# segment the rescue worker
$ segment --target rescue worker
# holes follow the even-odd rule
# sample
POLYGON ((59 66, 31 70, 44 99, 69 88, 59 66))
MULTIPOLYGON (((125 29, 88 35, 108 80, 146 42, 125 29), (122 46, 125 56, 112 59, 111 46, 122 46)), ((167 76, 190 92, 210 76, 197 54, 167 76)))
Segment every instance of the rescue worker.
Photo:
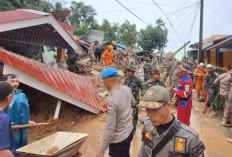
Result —
POLYGON ((136 55, 134 53, 131 58, 129 60, 129 66, 135 66, 136 68, 136 60, 135 62, 136 55))
POLYGON ((129 69, 127 69, 127 77, 128 75, 127 79, 126 79, 124 84, 129 87, 132 91, 132 94, 135 100, 135 104, 132 112, 133 119, 133 123, 134 131, 136 131, 136 127, 138 118, 139 108, 138 110, 138 105, 140 100, 139 99, 139 90, 142 90, 142 85, 141 80, 137 77, 135 76, 136 68, 135 66, 131 65, 129 69))
POLYGON ((130 144, 133 138, 133 128, 131 116, 131 109, 134 105, 135 101, 131 93, 131 89, 128 87, 119 85, 118 80, 118 71, 114 68, 108 68, 101 73, 102 80, 104 85, 107 90, 112 93, 106 98, 104 105, 104 109, 106 114, 106 127, 104 132, 103 139, 101 145, 100 150, 95 157, 104 157, 105 152, 109 146, 109 156, 114 157, 129 157, 130 144))
POLYGON ((164 78, 165 82, 168 77, 169 77, 169 83, 171 86, 172 82, 172 76, 174 71, 172 71, 172 64, 173 66, 172 60, 170 57, 167 61, 166 65, 165 63, 165 67, 167 70, 167 72, 164 78))
POLYGON ((200 100, 200 97, 201 89, 205 98, 205 92, 203 86, 204 78, 207 73, 207 72, 204 68, 204 64, 202 63, 200 63, 198 69, 196 71, 197 78, 196 89, 197 95, 197 99, 200 100))
MULTIPOLYGON (((10 110, 6 110, 5 113, 8 114, 13 125, 21 125, 30 124, 34 125, 35 123, 34 121, 30 121, 30 111, 27 97, 24 93, 23 94, 21 89, 17 89, 19 85, 19 81, 17 76, 13 74, 8 74, 3 76, 2 81, 5 81, 11 84, 13 88, 14 92, 13 100, 10 106, 10 110)), ((28 129, 26 128, 22 129, 13 130, 13 134, 15 141, 15 146, 16 150, 26 145, 27 145, 27 141, 28 129)))
POLYGON ((140 65, 142 61, 142 56, 136 56, 136 65, 140 66, 140 65))
POLYGON ((125 54, 123 58, 122 65, 122 70, 124 73, 125 79, 127 76, 126 70, 127 70, 129 66, 129 58, 128 54, 125 54))
POLYGON ((150 79, 150 74, 152 69, 151 68, 151 61, 149 57, 146 57, 146 61, 145 59, 146 63, 145 63, 143 68, 144 70, 144 81, 146 81, 150 79))
POLYGON ((117 67, 120 68, 121 68, 122 64, 122 59, 123 53, 121 47, 116 54, 116 58, 115 58, 117 62, 117 67))
POLYGON ((157 69, 153 69, 151 72, 151 79, 143 83, 143 88, 142 95, 144 95, 147 89, 148 89, 153 86, 159 85, 160 86, 166 87, 165 84, 165 82, 164 81, 160 79, 160 73, 157 69))
POLYGON ((152 54, 152 59, 151 63, 152 69, 158 69, 158 59, 157 59, 155 54, 152 54))
POLYGON ((112 53, 113 47, 114 46, 110 45, 109 44, 108 49, 105 50, 103 55, 102 58, 102 63, 104 61, 106 67, 113 66, 115 65, 113 65, 113 61, 115 61, 115 60, 112 53))
POLYGON ((130 60, 131 56, 132 58, 133 52, 133 46, 127 46, 127 49, 125 50, 125 54, 128 54, 130 60))
POLYGON ((148 117, 145 121, 144 127, 142 131, 142 142, 139 153, 138 157, 204 157, 204 153, 205 147, 201 140, 199 138, 198 133, 189 127, 177 120, 171 112, 172 108, 172 102, 170 102, 169 92, 163 87, 159 86, 153 86, 147 90, 143 97, 143 101, 140 102, 139 107, 145 108, 149 118, 148 117))
MULTIPOLYGON (((231 84, 228 98, 229 99, 230 109, 230 120, 232 123, 232 82, 231 84)), ((228 142, 232 143, 232 129, 231 127, 230 133, 227 139, 228 142)))
POLYGON ((192 82, 191 78, 187 73, 190 69, 189 65, 185 64, 183 64, 178 67, 179 69, 180 79, 179 83, 178 88, 174 88, 173 90, 175 93, 177 97, 178 104, 177 109, 177 116, 178 120, 187 125, 188 127, 190 124, 190 120, 192 105, 192 82))
POLYGON ((101 63, 102 50, 102 46, 99 44, 98 43, 95 47, 95 53, 94 51, 95 59, 95 63, 98 64, 96 63, 101 63))
POLYGON ((177 88, 179 83, 179 75, 180 77, 179 73, 179 69, 178 68, 181 64, 181 63, 179 60, 176 64, 176 67, 173 73, 172 80, 172 84, 170 90, 170 99, 172 99, 174 93, 173 92, 173 88, 177 88))
POLYGON ((94 40, 93 44, 92 42, 89 49, 88 54, 90 58, 91 63, 90 66, 92 66, 94 62, 94 57, 95 47, 98 43, 97 39, 95 42, 94 40))
MULTIPOLYGON (((214 84, 215 79, 216 81, 217 76, 214 72, 215 69, 213 68, 211 64, 209 64, 208 66, 207 64, 207 69, 208 73, 205 77, 204 82, 204 91, 205 89, 207 99, 204 107, 204 111, 206 111, 207 107, 210 107, 217 95, 217 89, 215 85, 214 84)), ((217 107, 215 102, 213 106, 216 111, 218 109, 218 105, 217 107)))
POLYGON ((232 79, 231 78, 232 70, 230 70, 226 73, 224 73, 220 75, 219 76, 214 82, 215 85, 218 86, 219 86, 220 96, 222 98, 224 106, 224 111, 223 120, 221 124, 221 125, 225 127, 229 127, 231 126, 230 117, 230 106, 228 97, 231 83, 232 81, 231 81, 232 79))

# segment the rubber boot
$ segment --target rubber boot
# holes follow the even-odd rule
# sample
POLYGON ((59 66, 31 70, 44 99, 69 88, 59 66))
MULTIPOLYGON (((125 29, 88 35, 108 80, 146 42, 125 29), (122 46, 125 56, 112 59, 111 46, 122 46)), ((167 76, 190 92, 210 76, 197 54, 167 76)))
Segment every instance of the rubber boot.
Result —
POLYGON ((227 127, 231 127, 231 123, 229 122, 230 121, 223 118, 223 120, 221 124, 222 126, 227 127))

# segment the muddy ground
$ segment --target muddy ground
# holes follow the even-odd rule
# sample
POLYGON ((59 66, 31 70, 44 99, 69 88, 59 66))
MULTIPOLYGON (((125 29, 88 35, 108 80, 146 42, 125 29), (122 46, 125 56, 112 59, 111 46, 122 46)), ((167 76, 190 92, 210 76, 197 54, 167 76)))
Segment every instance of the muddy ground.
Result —
MULTIPOLYGON (((38 123, 41 122, 53 122, 53 125, 43 126, 38 126, 33 128, 29 128, 28 133, 28 143, 31 143, 54 133, 58 131, 76 132, 81 133, 85 133, 90 134, 80 150, 83 157, 94 157, 96 153, 99 149, 103 134, 105 125, 105 114, 103 113, 96 115, 86 111, 66 102, 62 102, 61 110, 60 112, 59 119, 55 121, 51 121, 51 119, 54 115, 57 99, 53 97, 28 86, 21 84, 20 87, 28 97, 31 111, 31 120, 32 120, 38 123)), ((191 119, 191 127, 198 131, 199 135, 206 147, 205 153, 207 157, 231 157, 232 149, 232 144, 226 141, 227 135, 231 132, 230 128, 226 128, 221 126, 222 114, 222 110, 215 116, 211 118, 207 118, 202 112, 203 108, 203 103, 196 100, 194 94, 193 99, 193 105, 191 119)), ((131 145, 131 157, 137 157, 140 145, 141 145, 141 131, 143 127, 143 123, 139 123, 131 145)), ((106 91, 103 87, 103 85, 99 75, 93 75, 89 73, 87 74, 94 83, 98 93, 103 93, 106 91)), ((141 110, 140 115, 141 117, 145 117, 146 113, 141 110)), ((143 75, 142 71, 137 74, 142 80, 143 75)), ((173 114, 176 115, 176 109, 177 108, 173 107, 173 114)), ((105 98, 100 96, 101 103, 103 103, 105 98)), ((123 78, 120 77, 120 82, 123 83, 123 78)), ((106 156, 108 156, 106 151, 106 156)))
MULTIPOLYGON (((53 125, 47 126, 40 126, 29 129, 29 143, 33 142, 49 135, 58 131, 65 131, 72 132, 85 133, 89 134, 88 138, 80 150, 84 157, 93 157, 98 150, 101 142, 104 129, 105 125, 105 117, 104 113, 98 114, 100 115, 95 115, 84 110, 78 108, 68 103, 62 102, 62 106, 59 118, 53 125)), ((230 133, 230 129, 223 127, 220 125, 222 118, 222 110, 215 116, 211 118, 207 118, 202 112, 203 108, 203 103, 196 100, 194 95, 193 101, 193 105, 191 119, 191 127, 196 130, 197 130, 203 142, 206 146, 205 154, 209 157, 231 157, 232 144, 227 142, 226 139, 227 135, 230 133)), ((27 86, 21 85, 24 90, 24 92, 28 95, 30 104, 31 112, 31 119, 37 122, 47 122, 54 115, 57 99, 27 86)), ((142 123, 139 123, 136 133, 132 142, 131 151, 131 157, 137 157, 139 149, 141 142, 141 132, 143 125, 142 123)), ((144 111, 140 111, 140 116, 146 115, 144 111)), ((176 110, 174 106, 173 111, 174 115, 176 114, 176 110)), ((106 156, 108 156, 106 152, 106 156)))

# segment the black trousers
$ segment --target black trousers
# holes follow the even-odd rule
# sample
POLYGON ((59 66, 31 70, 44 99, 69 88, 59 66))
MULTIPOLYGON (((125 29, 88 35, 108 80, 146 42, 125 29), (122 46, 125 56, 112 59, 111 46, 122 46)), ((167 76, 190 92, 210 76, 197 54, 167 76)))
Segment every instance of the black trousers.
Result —
POLYGON ((111 143, 109 146, 109 156, 112 157, 130 157, 130 145, 133 138, 133 130, 128 137, 123 141, 118 143, 111 143))

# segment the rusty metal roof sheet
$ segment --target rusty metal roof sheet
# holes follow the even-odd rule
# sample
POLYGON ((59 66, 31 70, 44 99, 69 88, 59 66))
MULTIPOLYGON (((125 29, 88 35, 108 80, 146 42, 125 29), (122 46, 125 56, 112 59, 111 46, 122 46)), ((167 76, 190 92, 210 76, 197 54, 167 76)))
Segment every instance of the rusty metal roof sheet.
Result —
POLYGON ((78 75, 69 71, 57 68, 55 68, 49 65, 46 65, 35 60, 24 57, 7 51, 1 48, 0 51, 0 59, 1 59, 7 64, 13 66, 17 69, 24 72, 42 82, 55 88, 58 90, 70 95, 71 96, 83 102, 88 104, 93 107, 99 110, 103 111, 98 95, 92 82, 89 77, 85 76, 78 75))

